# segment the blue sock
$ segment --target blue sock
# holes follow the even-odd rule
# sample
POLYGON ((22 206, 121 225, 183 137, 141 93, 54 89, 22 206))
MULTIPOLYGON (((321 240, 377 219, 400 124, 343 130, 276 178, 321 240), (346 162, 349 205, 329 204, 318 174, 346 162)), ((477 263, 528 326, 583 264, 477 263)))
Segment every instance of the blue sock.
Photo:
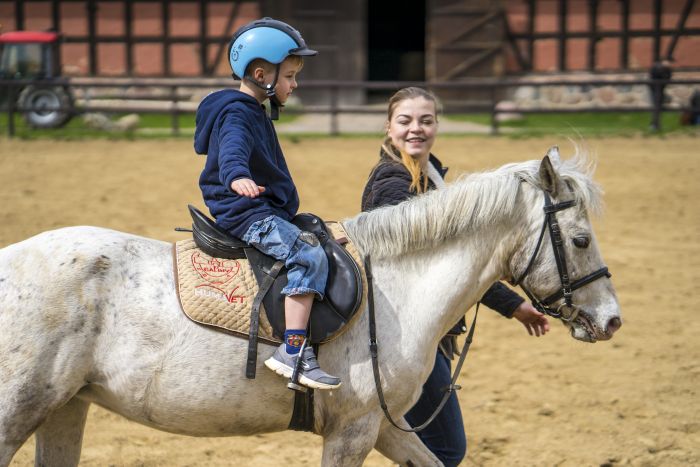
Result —
POLYGON ((284 339, 286 346, 286 352, 291 355, 294 355, 299 353, 301 346, 305 339, 307 334, 305 329, 285 329, 284 339))

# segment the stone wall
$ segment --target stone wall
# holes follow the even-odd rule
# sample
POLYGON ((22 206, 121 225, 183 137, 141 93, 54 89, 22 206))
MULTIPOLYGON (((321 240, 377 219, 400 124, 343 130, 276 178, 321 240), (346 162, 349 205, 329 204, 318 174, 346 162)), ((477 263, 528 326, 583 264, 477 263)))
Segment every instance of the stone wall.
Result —
MULTIPOLYGON (((579 85, 573 83, 569 85, 526 86, 513 88, 506 93, 506 100, 499 104, 499 109, 533 109, 542 108, 547 109, 625 107, 634 108, 651 106, 651 100, 649 86, 642 84, 579 85)), ((631 81, 648 79, 648 74, 607 74, 603 76, 589 73, 530 75, 521 79, 525 82, 552 82, 590 80, 603 81, 608 80, 612 81, 627 80, 631 81)), ((670 85, 665 88, 666 107, 678 108, 688 106, 690 98, 694 91, 700 89, 700 83, 693 85, 670 85)), ((672 79, 680 80, 691 79, 700 81, 700 73, 683 72, 674 74, 672 79)))

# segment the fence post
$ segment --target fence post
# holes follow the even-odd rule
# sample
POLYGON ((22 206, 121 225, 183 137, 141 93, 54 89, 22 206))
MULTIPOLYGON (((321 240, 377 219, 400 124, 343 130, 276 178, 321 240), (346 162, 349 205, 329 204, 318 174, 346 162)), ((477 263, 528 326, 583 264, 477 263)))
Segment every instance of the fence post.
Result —
POLYGON ((652 102, 653 106, 652 113, 652 118, 650 126, 651 131, 656 132, 661 131, 661 125, 660 120, 663 104, 664 97, 663 96, 664 88, 658 79, 653 79, 651 84, 652 92, 652 102))
POLYGON ((15 127, 14 123, 15 107, 16 95, 17 97, 16 87, 14 84, 10 84, 9 89, 10 87, 8 106, 8 137, 13 138, 15 135, 15 127))
POLYGON ((330 125, 330 132, 331 136, 339 136, 338 113, 338 90, 336 86, 332 85, 330 90, 331 92, 330 125))
POLYGON ((177 85, 172 85, 170 93, 171 99, 171 124, 172 133, 175 137, 180 134, 179 121, 179 113, 177 105, 177 85))
POLYGON ((497 115, 496 103, 495 92, 495 87, 491 84, 489 88, 490 92, 491 118, 491 135, 499 135, 499 127, 498 122, 496 117, 497 115))

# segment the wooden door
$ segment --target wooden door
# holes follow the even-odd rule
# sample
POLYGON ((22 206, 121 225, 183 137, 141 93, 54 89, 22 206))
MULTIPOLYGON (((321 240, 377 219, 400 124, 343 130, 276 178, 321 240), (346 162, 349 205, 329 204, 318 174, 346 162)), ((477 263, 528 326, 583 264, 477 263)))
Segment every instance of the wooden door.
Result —
POLYGON ((475 0, 428 0, 426 38, 426 76, 429 81, 452 81, 472 77, 503 75, 504 11, 501 1, 475 0))

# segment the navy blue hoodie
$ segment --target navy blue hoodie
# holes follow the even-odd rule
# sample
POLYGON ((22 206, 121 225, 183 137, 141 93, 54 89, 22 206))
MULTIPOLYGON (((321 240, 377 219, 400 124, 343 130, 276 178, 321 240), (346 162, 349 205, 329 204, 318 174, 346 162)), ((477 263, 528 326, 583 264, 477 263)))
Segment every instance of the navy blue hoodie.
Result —
POLYGON ((236 90, 222 90, 213 93, 204 98, 197 109, 194 148, 198 154, 207 154, 207 159, 199 181, 205 203, 219 226, 241 239, 252 223, 272 215, 276 215, 288 221, 296 215, 299 205, 298 194, 282 152, 273 126, 262 105, 253 97, 236 90), (231 181, 247 177, 266 189, 258 198, 250 198, 238 195, 230 189, 231 181))

